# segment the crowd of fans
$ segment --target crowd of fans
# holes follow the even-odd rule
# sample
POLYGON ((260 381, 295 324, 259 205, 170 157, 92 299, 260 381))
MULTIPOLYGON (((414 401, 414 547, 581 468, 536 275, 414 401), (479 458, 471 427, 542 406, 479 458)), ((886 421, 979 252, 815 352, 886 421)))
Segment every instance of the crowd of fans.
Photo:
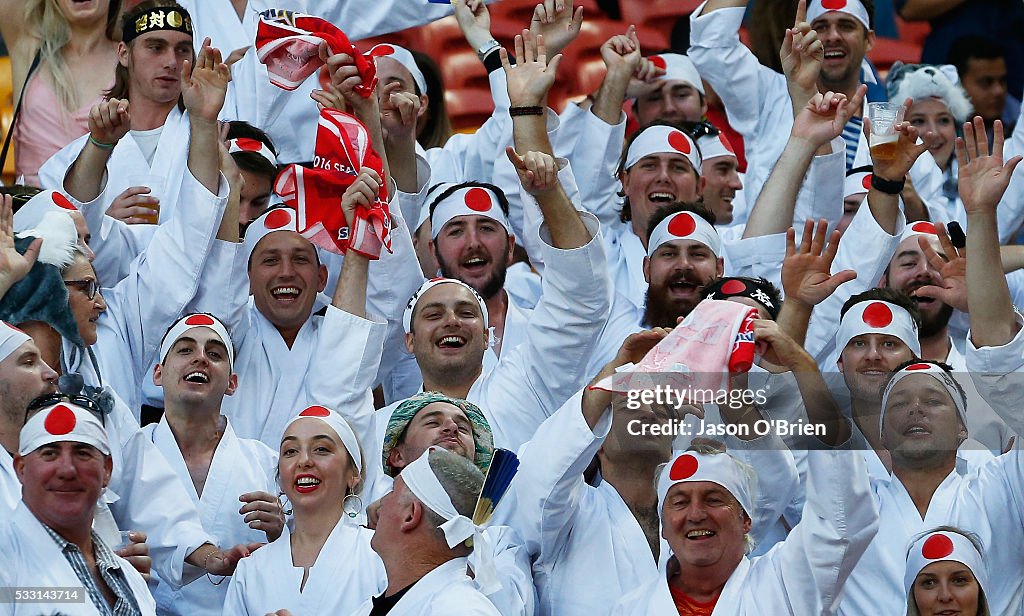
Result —
POLYGON ((873 0, 811 0, 755 10, 786 15, 769 62, 739 40, 747 0, 706 0, 688 17, 689 48, 650 55, 633 25, 600 46, 604 74, 595 92, 555 113, 550 100, 587 15, 571 0, 541 0, 508 48, 495 40, 485 0, 382 0, 375 3, 229 0, 0 0, 0 27, 13 67, 17 183, 0 194, 0 614, 505 615, 1024 615, 1024 378, 1024 317, 1013 307, 1024 295, 1024 248, 1014 243, 1024 225, 1024 131, 1012 131, 1020 113, 1020 2, 896 2, 902 16, 933 21, 924 64, 895 63, 883 77, 866 57, 876 40, 873 0), (428 56, 387 41, 387 34, 452 15, 486 71, 495 112, 473 133, 451 133, 438 66, 428 56))

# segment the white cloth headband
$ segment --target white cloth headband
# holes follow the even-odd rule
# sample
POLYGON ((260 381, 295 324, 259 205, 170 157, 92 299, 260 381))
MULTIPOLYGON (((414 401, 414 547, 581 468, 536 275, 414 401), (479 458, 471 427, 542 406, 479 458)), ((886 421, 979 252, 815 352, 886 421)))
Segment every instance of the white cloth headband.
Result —
POLYGON ((276 207, 268 210, 262 215, 250 223, 244 232, 243 245, 248 259, 250 259, 258 243, 265 237, 271 233, 279 231, 292 231, 297 233, 297 217, 295 211, 287 207, 276 207))
POLYGON ((987 584, 987 569, 984 559, 969 538, 957 532, 939 531, 924 534, 913 541, 909 551, 905 571, 904 586, 908 599, 915 580, 922 570, 933 562, 952 561, 961 563, 970 569, 983 591, 987 584))
POLYGON ((904 342, 915 356, 919 356, 921 351, 917 327, 908 311, 901 307, 885 301, 873 300, 858 303, 851 307, 842 319, 836 337, 836 348, 840 354, 854 337, 866 334, 884 334, 893 336, 904 342))
POLYGON ((664 69, 665 73, 659 79, 664 80, 675 80, 687 82, 696 89, 701 95, 705 94, 703 83, 698 71, 692 61, 687 55, 670 53, 649 56, 648 60, 658 68, 664 69))
POLYGON ((4 321, 0 320, 0 363, 12 355, 20 346, 32 339, 26 333, 9 324, 4 321))
POLYGON ((493 561, 493 553, 488 540, 483 532, 484 526, 475 525, 471 519, 459 513, 429 464, 429 456, 431 448, 403 469, 399 476, 404 482, 406 486, 426 507, 447 521, 440 526, 449 548, 454 548, 472 537, 476 563, 474 570, 476 583, 484 594, 489 594, 501 588, 493 561))
POLYGON ((76 405, 68 403, 59 403, 41 410, 27 420, 20 433, 19 455, 25 456, 45 445, 66 441, 82 443, 93 446, 105 455, 110 455, 109 441, 105 430, 100 420, 89 411, 76 405))
POLYGON ((888 399, 894 387, 904 378, 918 374, 926 374, 940 383, 951 397, 957 410, 960 421, 966 428, 967 422, 965 401, 952 376, 939 366, 933 363, 925 362, 919 362, 907 366, 893 375, 883 391, 880 418, 880 435, 882 430, 888 399))
POLYGON ((703 244, 711 250, 717 258, 721 253, 721 239, 714 227, 701 217, 690 212, 678 212, 662 220, 653 231, 648 241, 648 257, 652 256, 661 245, 667 242, 677 240, 693 240, 703 244))
POLYGON ((344 417, 336 411, 319 405, 313 405, 304 410, 291 420, 285 428, 281 438, 295 421, 308 418, 320 420, 326 424, 337 434, 356 467, 362 474, 362 457, 360 451, 359 442, 354 432, 344 417))
POLYGON ((900 240, 901 242, 908 238, 920 235, 932 236, 937 238, 937 232, 933 223, 925 221, 920 221, 907 225, 902 232, 900 240))
POLYGON ((467 187, 455 191, 436 205, 430 216, 432 237, 435 241, 446 224, 456 217, 476 215, 489 218, 499 223, 511 236, 512 232, 510 224, 499 204, 499 200, 493 191, 482 187, 467 187))
POLYGON ((13 230, 19 233, 35 227, 41 222, 44 215, 48 212, 61 212, 70 213, 78 210, 75 204, 66 196, 60 192, 53 190, 44 190, 27 201, 13 216, 13 230))
POLYGON ((373 46, 367 53, 374 58, 385 57, 390 57, 399 62, 411 75, 421 95, 428 94, 426 79, 416 63, 414 57, 409 50, 401 46, 389 43, 384 43, 373 46))
POLYGON ((844 181, 844 199, 853 196, 861 194, 865 194, 869 192, 872 178, 872 170, 863 170, 865 171, 852 172, 847 175, 844 181))
POLYGON ((705 134, 698 138, 697 142, 701 155, 703 161, 705 162, 718 157, 729 156, 733 158, 737 158, 734 149, 723 132, 716 135, 705 134))
POLYGON ((644 157, 655 154, 681 154, 689 160, 695 171, 699 176, 702 158, 697 146, 690 137, 680 130, 669 126, 661 125, 655 125, 647 128, 633 140, 627 152, 624 168, 628 170, 644 157))
POLYGON ((811 0, 807 8, 806 21, 811 24, 823 15, 828 12, 836 11, 845 13, 857 19, 866 29, 871 30, 870 19, 866 7, 858 0, 811 0))
POLYGON ((279 165, 276 157, 267 145, 261 141, 249 138, 237 138, 228 141, 229 153, 248 152, 255 153, 260 155, 274 166, 279 165))
POLYGON ((439 277, 425 281, 409 300, 403 315, 403 323, 405 332, 410 334, 412 327, 412 318, 415 307, 421 297, 430 289, 440 284, 450 283, 459 285, 470 291, 479 304, 480 308, 482 312, 483 322, 485 330, 489 330, 488 311, 484 300, 475 289, 461 280, 450 278, 439 277))
POLYGON ((729 453, 715 454, 705 454, 689 451, 676 456, 661 472, 658 481, 659 516, 661 516, 667 495, 672 486, 679 483, 704 481, 716 483, 726 489, 739 503, 749 517, 754 518, 754 493, 756 489, 737 461, 729 453))
POLYGON ((168 354, 176 342, 190 330, 200 327, 205 327, 214 331, 227 349, 230 368, 234 366, 234 352, 230 336, 226 328, 221 321, 212 315, 198 313, 186 316, 173 325, 162 340, 160 348, 160 363, 165 362, 168 354))

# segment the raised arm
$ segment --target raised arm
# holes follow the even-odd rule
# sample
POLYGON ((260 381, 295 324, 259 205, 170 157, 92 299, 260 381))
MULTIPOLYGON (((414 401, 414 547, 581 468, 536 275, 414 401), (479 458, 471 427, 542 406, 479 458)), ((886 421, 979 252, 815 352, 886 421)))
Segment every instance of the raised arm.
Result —
POLYGON ((0 200, 0 300, 9 289, 29 273, 38 256, 43 240, 39 238, 32 242, 24 254, 20 253, 15 249, 13 225, 13 204, 11 195, 1 195, 0 200))
MULTIPOLYGON (((874 150, 870 150, 873 169, 873 180, 866 199, 869 209, 879 226, 888 233, 895 234, 899 212, 899 194, 902 189, 906 177, 917 158, 928 149, 928 144, 935 136, 930 132, 922 135, 908 122, 901 122, 895 126, 895 130, 899 135, 895 154, 890 158, 879 158, 874 150), (894 186, 883 191, 879 189, 880 181, 894 186)), ((863 121, 863 131, 865 135, 871 135, 871 122, 866 116, 863 121)), ((904 104, 904 115, 909 108, 912 101, 908 98, 904 104)))
POLYGON ((79 201, 84 203, 92 201, 100 195, 106 171, 106 166, 114 148, 130 129, 130 114, 128 100, 110 99, 94 105, 89 114, 89 137, 78 156, 68 170, 64 178, 63 187, 66 192, 79 201))
MULTIPOLYGON (((369 261, 367 257, 351 249, 346 252, 338 284, 335 290, 332 305, 353 315, 366 318, 366 303, 369 261)), ((341 206, 348 225, 352 228, 355 218, 356 207, 370 208, 378 197, 382 183, 380 176, 372 168, 364 167, 360 171, 355 181, 346 190, 342 197, 341 206)))

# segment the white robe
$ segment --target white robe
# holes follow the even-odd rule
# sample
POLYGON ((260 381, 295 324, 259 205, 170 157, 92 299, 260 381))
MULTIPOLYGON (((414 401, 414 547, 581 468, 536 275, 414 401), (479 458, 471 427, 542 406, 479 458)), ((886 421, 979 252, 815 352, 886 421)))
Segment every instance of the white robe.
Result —
POLYGON ((290 535, 287 528, 279 539, 257 550, 239 562, 228 588, 223 612, 225 616, 262 616, 280 609, 289 609, 294 616, 316 616, 352 613, 368 596, 379 594, 386 588, 386 574, 382 563, 369 544, 374 532, 350 523, 343 515, 329 536, 309 572, 305 585, 301 590, 304 569, 293 565, 290 535))
MULTIPOLYGON (((1024 359, 1024 327, 1006 345, 996 346, 976 347, 969 333, 967 340, 967 350, 965 356, 966 369, 970 374, 976 388, 980 395, 1001 418, 1018 434, 1024 434, 1024 416, 1019 410, 1024 407, 1024 359)), ((1024 324, 1024 318, 1017 314, 1017 324, 1024 324)))
MULTIPOLYGON (((841 595, 844 581, 867 547, 878 527, 878 512, 870 493, 862 456, 857 451, 817 450, 809 452, 808 498, 802 519, 785 540, 763 556, 742 560, 727 581, 713 611, 713 616, 807 615, 832 613, 841 595)), ((656 575, 621 599, 613 613, 617 615, 674 616, 678 614, 668 588, 665 565, 656 575)), ((873 608, 867 613, 890 614, 873 608)))
MULTIPOLYGON (((201 497, 197 494, 186 464, 165 416, 158 423, 145 426, 140 430, 160 451, 171 465, 199 512, 203 528, 222 546, 266 542, 267 538, 263 531, 249 528, 238 511, 242 504, 237 498, 244 493, 262 491, 275 495, 278 491, 276 477, 277 453, 258 441, 238 438, 228 421, 212 459, 201 497)), ((218 616, 222 613, 228 585, 216 577, 202 576, 176 591, 166 584, 161 584, 157 574, 154 594, 161 614, 169 614, 218 616)))
MULTIPOLYGON (((448 616, 456 614, 460 616, 497 616, 501 614, 479 591, 472 580, 466 574, 467 558, 455 558, 434 569, 415 583, 389 612, 387 616, 448 616)), ((356 610, 349 613, 353 616, 367 616, 372 612, 372 600, 367 600, 356 610)))
MULTIPOLYGON (((59 613, 65 616, 99 616, 101 613, 92 602, 78 577, 53 539, 39 521, 22 502, 12 514, 0 521, 0 562, 5 563, 0 569, 0 586, 8 590, 14 587, 64 588, 76 589, 83 602, 53 603, 37 603, 21 602, 0 604, 0 612, 6 616, 35 616, 46 613, 59 613)), ((134 596, 143 616, 155 615, 155 604, 143 578, 127 561, 114 555, 134 596)))

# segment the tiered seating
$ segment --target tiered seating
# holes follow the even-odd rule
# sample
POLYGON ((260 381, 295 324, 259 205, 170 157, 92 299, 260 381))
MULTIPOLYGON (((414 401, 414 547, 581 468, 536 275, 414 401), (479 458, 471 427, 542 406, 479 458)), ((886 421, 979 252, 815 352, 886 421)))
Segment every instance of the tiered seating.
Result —
MULTIPOLYGON (((13 86, 10 57, 0 57, 0 146, 6 137, 11 125, 14 113, 13 86)), ((13 142, 2 172, 2 178, 5 185, 13 184, 15 171, 14 164, 13 142)))

